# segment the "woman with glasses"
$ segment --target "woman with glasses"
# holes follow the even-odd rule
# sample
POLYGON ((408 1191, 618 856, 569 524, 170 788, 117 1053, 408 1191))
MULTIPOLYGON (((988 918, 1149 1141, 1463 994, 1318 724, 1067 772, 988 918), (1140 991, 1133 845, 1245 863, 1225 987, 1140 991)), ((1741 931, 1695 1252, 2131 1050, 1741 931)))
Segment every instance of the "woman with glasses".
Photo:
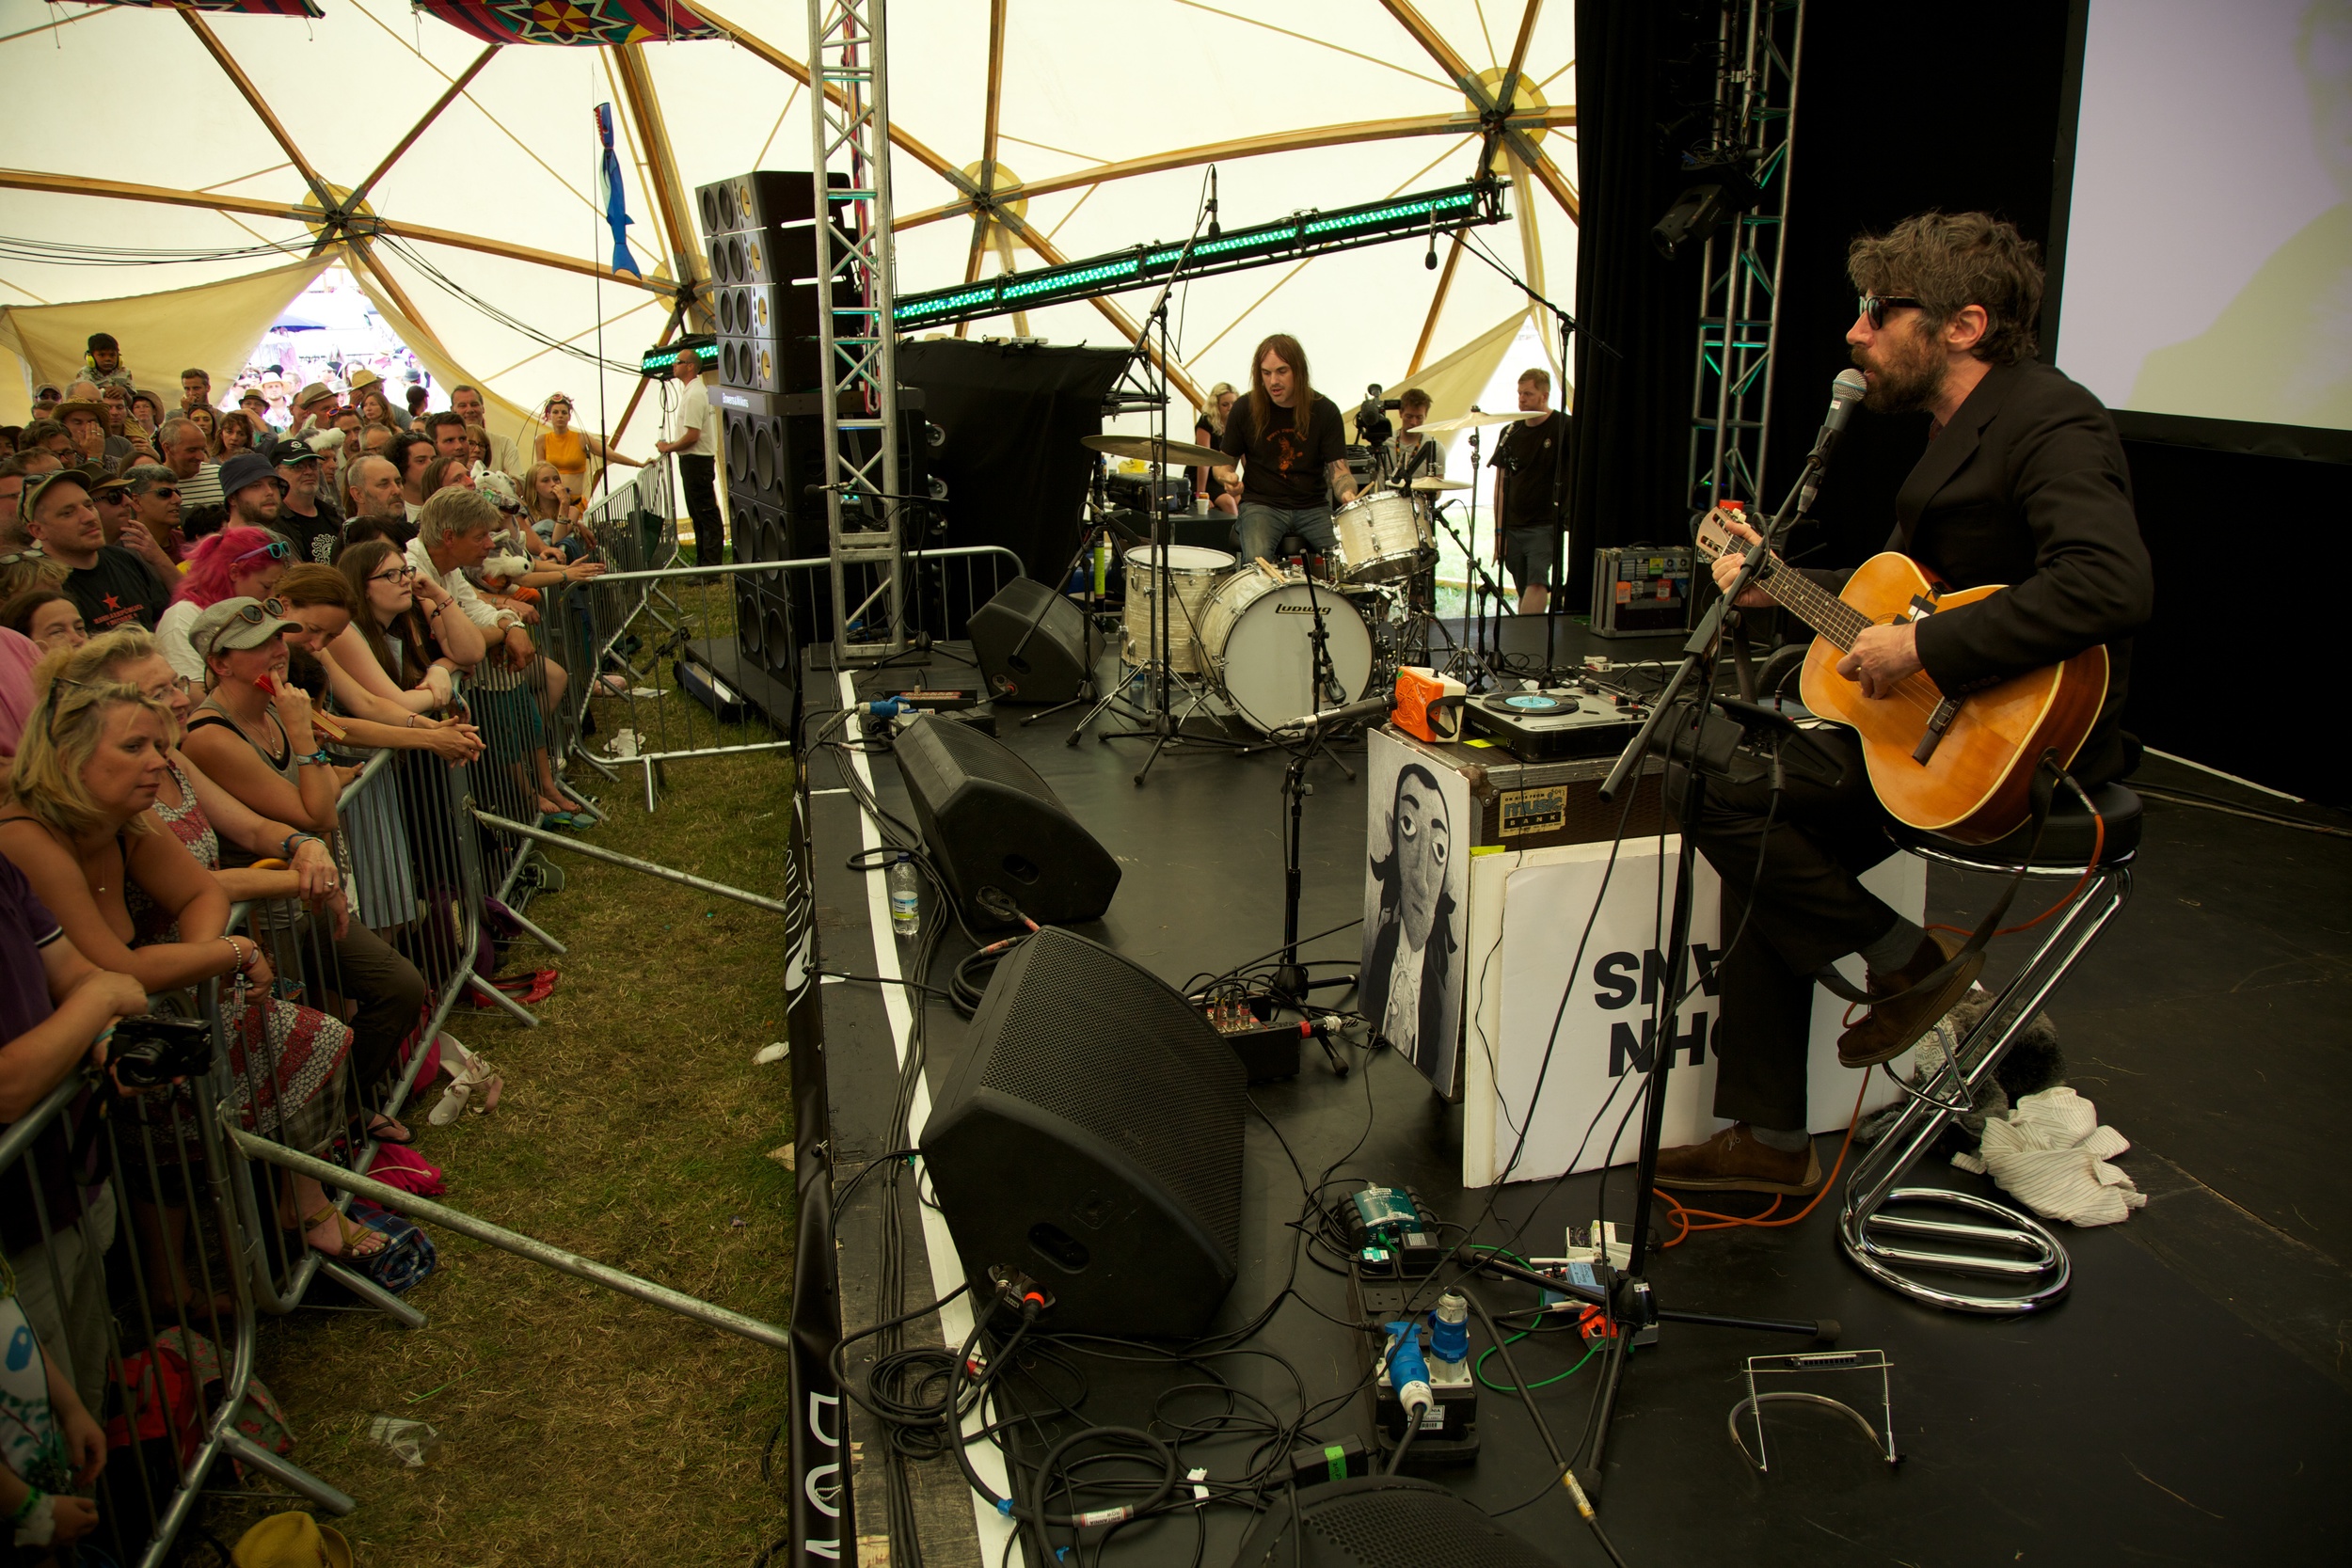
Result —
POLYGON ((486 650, 481 629, 458 610, 450 594, 406 562, 400 548, 388 539, 370 539, 351 545, 339 557, 337 567, 352 589, 360 609, 353 623, 376 667, 411 698, 421 691, 437 694, 436 708, 449 703, 452 672, 479 665, 486 650))
MULTIPOLYGON (((172 831, 162 831, 151 809, 171 774, 174 721, 168 706, 104 671, 121 649, 111 637, 44 662, 45 689, 28 722, 6 800, 0 801, 0 852, 15 864, 81 953, 103 968, 132 975, 152 996, 221 979, 234 1106, 247 1129, 292 1148, 325 1155, 339 1134, 351 1031, 337 1019, 270 996, 273 972, 258 942, 226 930, 231 894, 172 831)), ((281 1189, 280 1217, 323 1253, 363 1256, 382 1248, 381 1236, 341 1219, 316 1180, 295 1177, 281 1189)), ((153 1288, 176 1306, 188 1301, 188 1288, 176 1266, 178 1225, 151 1222, 147 1236, 158 1254, 153 1288)))
POLYGON ((190 642, 190 629, 203 609, 230 598, 265 599, 291 562, 292 547, 273 531, 246 526, 232 526, 199 540, 189 551, 173 601, 159 620, 156 631, 164 654, 179 675, 200 681, 204 666, 190 642))
POLYGON ((34 588, 0 602, 0 626, 29 639, 45 653, 80 646, 90 640, 80 610, 71 597, 56 588, 34 588))

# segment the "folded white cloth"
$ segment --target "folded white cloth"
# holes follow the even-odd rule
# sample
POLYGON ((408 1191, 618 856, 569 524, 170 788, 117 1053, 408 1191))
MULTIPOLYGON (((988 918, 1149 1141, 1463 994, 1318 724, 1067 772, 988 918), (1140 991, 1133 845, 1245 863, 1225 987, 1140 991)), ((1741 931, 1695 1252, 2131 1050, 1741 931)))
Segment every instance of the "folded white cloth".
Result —
POLYGON ((2071 1088, 2059 1086, 2022 1098, 2007 1117, 1987 1117, 1979 1150, 1952 1158, 1959 1168, 1991 1176, 2001 1188, 2043 1217, 2090 1226, 2120 1223, 2147 1201, 2126 1173, 2108 1162, 2131 1148, 2122 1133, 2099 1123, 2095 1106, 2071 1088))

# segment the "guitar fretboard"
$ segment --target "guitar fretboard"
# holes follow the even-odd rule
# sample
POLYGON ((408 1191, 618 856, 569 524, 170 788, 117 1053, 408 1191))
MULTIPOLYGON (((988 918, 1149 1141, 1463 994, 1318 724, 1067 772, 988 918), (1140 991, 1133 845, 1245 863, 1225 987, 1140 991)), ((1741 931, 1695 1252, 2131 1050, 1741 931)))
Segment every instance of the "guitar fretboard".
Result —
POLYGON ((1841 649, 1851 649, 1859 633, 1872 624, 1867 618, 1796 569, 1788 567, 1777 555, 1772 555, 1758 575, 1757 586, 1841 649))

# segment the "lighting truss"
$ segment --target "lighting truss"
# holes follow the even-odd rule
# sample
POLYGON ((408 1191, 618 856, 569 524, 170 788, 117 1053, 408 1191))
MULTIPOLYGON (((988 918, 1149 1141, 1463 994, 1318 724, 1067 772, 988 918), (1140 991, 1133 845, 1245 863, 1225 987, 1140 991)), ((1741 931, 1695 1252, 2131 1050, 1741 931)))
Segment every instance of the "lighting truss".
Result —
POLYGON ((1201 239, 1178 269, 1183 243, 1143 245, 1041 270, 1006 274, 983 282, 902 296, 896 303, 892 320, 901 333, 1160 284, 1172 275, 1182 281, 1397 240, 1435 235, 1507 221, 1502 182, 1487 180, 1325 213, 1309 209, 1279 221, 1201 239))

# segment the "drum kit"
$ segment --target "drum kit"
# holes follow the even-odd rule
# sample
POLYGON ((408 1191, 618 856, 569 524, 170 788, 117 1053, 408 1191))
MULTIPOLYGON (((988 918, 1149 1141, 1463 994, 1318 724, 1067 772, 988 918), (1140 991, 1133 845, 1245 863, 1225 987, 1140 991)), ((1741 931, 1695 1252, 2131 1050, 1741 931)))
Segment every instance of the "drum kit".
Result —
MULTIPOLYGON (((1123 551, 1120 678, 1067 736, 1071 745, 1097 717, 1123 699, 1161 720, 1154 732, 1165 742, 1187 740, 1255 750, 1300 717, 1346 704, 1391 681, 1399 666, 1429 662, 1429 634, 1437 626, 1429 586, 1436 555, 1434 522, 1440 496, 1472 488, 1463 481, 1427 476, 1374 482, 1331 515, 1336 546, 1320 561, 1243 562, 1225 550, 1166 542, 1164 518, 1153 541, 1123 551), (1232 719, 1255 735, 1242 739, 1185 731, 1184 721, 1196 716, 1232 719)), ((1159 466, 1215 468, 1232 461, 1214 449, 1159 438, 1104 435, 1081 437, 1096 453, 1159 466)), ((1479 414, 1422 428, 1432 434, 1528 417, 1479 414)))

